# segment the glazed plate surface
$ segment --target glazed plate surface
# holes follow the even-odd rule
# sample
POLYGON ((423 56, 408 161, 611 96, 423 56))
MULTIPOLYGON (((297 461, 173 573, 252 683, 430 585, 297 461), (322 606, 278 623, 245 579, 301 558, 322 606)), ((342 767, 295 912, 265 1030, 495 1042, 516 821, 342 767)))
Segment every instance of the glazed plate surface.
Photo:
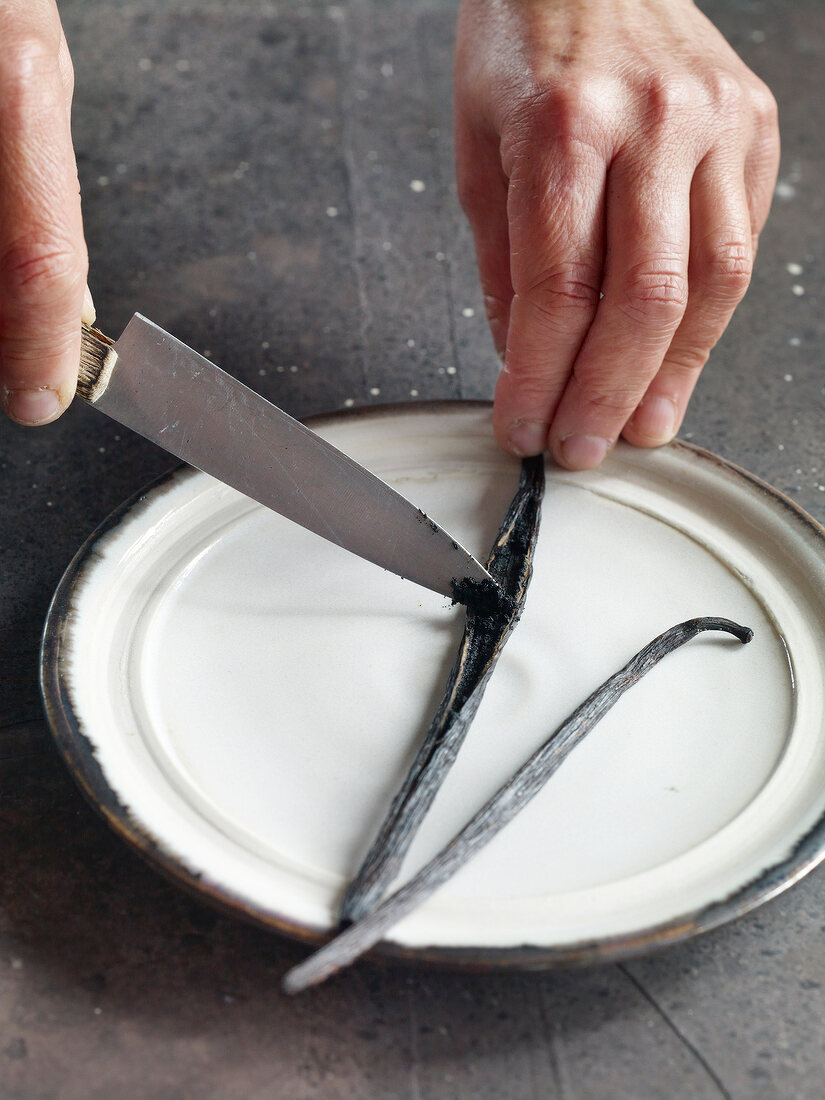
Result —
MULTIPOLYGON (((382 950, 444 961, 539 966, 622 956, 668 943, 729 920, 785 888, 820 861, 825 843, 825 541, 821 528, 773 490, 708 453, 678 443, 655 453, 620 446, 600 471, 574 475, 548 467, 542 526, 526 610, 499 663, 470 734, 405 863, 402 879, 435 853, 590 692, 658 633, 689 617, 718 614, 752 626, 755 640, 745 648, 726 636, 704 635, 669 657, 621 700, 522 814, 440 891, 396 927, 382 950)), ((124 836, 173 877, 232 910, 303 939, 320 939, 332 929, 341 892, 358 865, 431 719, 460 637, 463 613, 438 596, 353 557, 201 474, 184 467, 120 509, 83 547, 55 594, 44 635, 42 678, 47 714, 64 756, 88 796, 124 836)), ((483 561, 518 480, 518 464, 497 451, 485 404, 438 405, 359 412, 310 422, 318 432, 408 496, 483 561)))

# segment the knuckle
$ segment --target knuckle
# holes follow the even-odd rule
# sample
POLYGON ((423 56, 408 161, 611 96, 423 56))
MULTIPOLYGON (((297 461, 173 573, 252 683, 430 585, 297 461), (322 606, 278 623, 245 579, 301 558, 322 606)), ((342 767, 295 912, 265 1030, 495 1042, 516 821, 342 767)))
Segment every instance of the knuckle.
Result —
POLYGON ((711 99, 715 110, 727 116, 739 113, 743 104, 745 92, 741 81, 736 74, 724 69, 717 69, 710 78, 711 99))
POLYGON ((607 155, 607 139, 603 122, 603 101, 606 97, 591 80, 571 75, 563 85, 554 84, 537 89, 514 104, 504 129, 503 160, 512 165, 531 160, 535 149, 553 147, 554 155, 569 160, 603 160, 607 155))
POLYGON ((518 288, 520 295, 538 312, 551 322, 559 331, 566 332, 581 326, 583 315, 589 318, 596 309, 600 292, 599 281, 594 272, 592 266, 585 263, 570 261, 543 272, 523 288, 518 288))
POLYGON ((43 37, 31 32, 25 35, 14 37, 4 44, 3 49, 0 53, 0 84, 6 104, 14 106, 14 102, 34 88, 45 75, 53 72, 59 66, 57 53, 43 37))
POLYGON ((688 297, 688 284, 686 272, 672 261, 647 261, 635 267, 628 273, 618 307, 632 323, 667 328, 674 328, 684 315, 688 297))
POLYGON ((73 95, 75 84, 75 78, 74 67, 67 47, 64 42, 61 48, 58 61, 61 78, 68 99, 71 100, 73 95))
POLYGON ((667 353, 666 362, 668 370, 674 370, 686 375, 697 375, 705 365, 710 353, 709 348, 685 345, 680 347, 671 346, 667 353))
POLYGON ((5 295, 20 304, 37 303, 46 298, 53 298, 64 293, 73 293, 85 277, 84 259, 70 243, 55 236, 43 234, 31 236, 15 241, 0 254, 0 277, 5 295))
POLYGON ((766 84, 758 80, 752 89, 751 100, 755 117, 759 125, 772 130, 778 127, 778 105, 775 97, 766 84))
POLYGON ((505 298, 500 295, 485 290, 483 296, 485 310, 488 320, 493 321, 504 319, 509 315, 510 303, 509 299, 505 298))
POLYGON ((721 242, 712 250, 709 261, 709 278, 714 291, 717 296, 737 302, 743 297, 750 283, 753 267, 753 252, 750 244, 743 240, 735 239, 721 242))
POLYGON ((696 81, 679 73, 661 72, 650 78, 645 89, 646 116, 649 122, 667 124, 677 115, 683 113, 686 108, 696 105, 698 91, 696 81))

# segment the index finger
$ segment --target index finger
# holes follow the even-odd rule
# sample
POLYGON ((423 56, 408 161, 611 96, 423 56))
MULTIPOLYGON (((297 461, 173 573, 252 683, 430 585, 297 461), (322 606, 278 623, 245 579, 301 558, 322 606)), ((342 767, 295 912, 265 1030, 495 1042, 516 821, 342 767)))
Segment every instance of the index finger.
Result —
POLYGON ((74 393, 79 355, 79 322, 83 308, 87 263, 80 209, 79 190, 67 108, 66 89, 60 63, 61 26, 52 0, 9 0, 0 11, 0 127, 0 397, 7 415, 25 424, 46 423, 59 415, 74 393))
POLYGON ((606 168, 604 160, 593 147, 555 142, 522 172, 515 171, 510 178, 508 206, 513 291, 505 365, 496 387, 493 427, 502 447, 518 455, 538 454, 545 449, 550 424, 574 360, 597 309, 602 272, 604 223, 603 200, 606 168))

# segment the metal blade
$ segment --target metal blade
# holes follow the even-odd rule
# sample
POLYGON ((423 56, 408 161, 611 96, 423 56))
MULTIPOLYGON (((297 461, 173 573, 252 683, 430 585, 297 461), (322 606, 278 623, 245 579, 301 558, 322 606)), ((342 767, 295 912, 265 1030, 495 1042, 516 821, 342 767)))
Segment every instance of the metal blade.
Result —
POLYGON ((490 580, 488 572, 445 531, 389 486, 320 437, 144 317, 136 313, 115 345, 117 359, 109 383, 94 406, 187 462, 334 543, 401 576, 446 595, 452 595, 451 582, 464 579, 490 580))

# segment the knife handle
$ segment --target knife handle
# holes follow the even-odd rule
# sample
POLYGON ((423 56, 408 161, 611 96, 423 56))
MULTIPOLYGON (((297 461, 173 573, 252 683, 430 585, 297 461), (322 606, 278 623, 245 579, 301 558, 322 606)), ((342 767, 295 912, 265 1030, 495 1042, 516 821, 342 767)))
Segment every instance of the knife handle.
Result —
POLYGON ((117 359, 113 339, 82 321, 81 328, 81 355, 76 394, 93 405, 105 392, 117 359))

